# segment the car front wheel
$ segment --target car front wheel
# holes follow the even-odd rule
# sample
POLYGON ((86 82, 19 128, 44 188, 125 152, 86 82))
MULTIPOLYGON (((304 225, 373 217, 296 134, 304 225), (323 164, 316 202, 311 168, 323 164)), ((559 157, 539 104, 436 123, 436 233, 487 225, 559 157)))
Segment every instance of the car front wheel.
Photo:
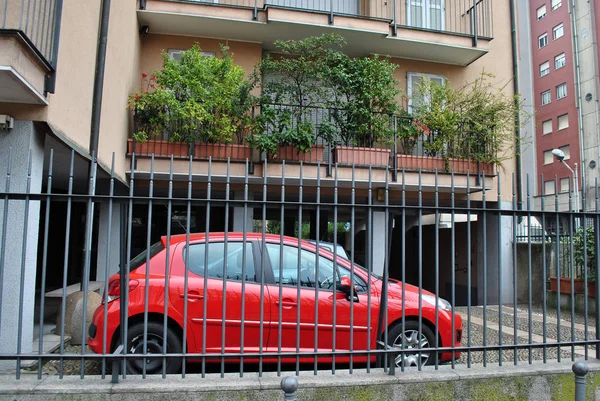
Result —
POLYGON ((412 351, 399 354, 395 359, 395 363, 397 367, 401 367, 404 360, 404 367, 417 366, 424 366, 433 364, 435 361, 435 352, 429 349, 435 346, 435 336, 431 329, 423 323, 419 332, 419 321, 407 320, 402 328, 402 322, 399 322, 390 327, 388 334, 388 345, 398 348, 412 351))
MULTIPOLYGON (((126 364, 127 372, 131 374, 143 374, 145 364, 146 374, 155 374, 162 373, 163 369, 163 357, 147 357, 145 358, 128 358, 126 364)), ((164 325, 154 322, 148 322, 146 338, 146 350, 147 354, 162 354, 164 342, 163 338, 164 332, 164 325)), ((127 339, 127 354, 144 354, 144 323, 138 323, 129 328, 127 339)), ((167 328, 166 354, 176 354, 182 352, 182 344, 178 335, 171 329, 167 328)), ((166 358, 166 374, 172 374, 180 372, 182 363, 180 358, 166 358)))

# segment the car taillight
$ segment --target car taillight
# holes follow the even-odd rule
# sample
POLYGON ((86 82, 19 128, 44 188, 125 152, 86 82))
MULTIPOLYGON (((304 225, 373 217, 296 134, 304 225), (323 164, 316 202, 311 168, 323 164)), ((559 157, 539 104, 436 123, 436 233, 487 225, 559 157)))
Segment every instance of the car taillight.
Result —
MULTIPOLYGON (((119 298, 121 294, 120 280, 117 279, 110 282, 109 283, 107 292, 106 297, 107 302, 113 301, 119 298)), ((140 283, 136 280, 129 280, 129 292, 133 291, 140 283)))

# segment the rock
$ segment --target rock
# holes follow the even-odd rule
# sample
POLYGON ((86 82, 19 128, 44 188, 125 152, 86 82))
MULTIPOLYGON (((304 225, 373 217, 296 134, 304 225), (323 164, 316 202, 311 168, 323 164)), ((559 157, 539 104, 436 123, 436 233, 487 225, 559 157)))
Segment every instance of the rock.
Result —
MULTIPOLYGON (((66 301, 66 307, 64 327, 65 333, 71 336, 70 344, 79 345, 83 343, 82 333, 84 298, 84 294, 81 290, 67 296, 66 301)), ((101 303, 102 298, 97 292, 87 292, 87 306, 85 330, 85 336, 87 337, 88 329, 95 311, 101 303)), ((62 326, 61 317, 62 305, 58 312, 57 323, 57 332, 60 332, 61 324, 62 326)))

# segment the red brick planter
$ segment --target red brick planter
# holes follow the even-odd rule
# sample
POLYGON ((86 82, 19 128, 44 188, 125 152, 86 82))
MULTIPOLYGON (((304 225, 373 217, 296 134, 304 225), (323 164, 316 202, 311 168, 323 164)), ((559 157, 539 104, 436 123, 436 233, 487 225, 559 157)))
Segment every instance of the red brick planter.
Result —
POLYGON ((336 146, 333 151, 333 160, 337 163, 344 164, 367 165, 381 167, 388 167, 390 162, 390 156, 391 152, 389 149, 379 148, 353 147, 345 146, 336 146))

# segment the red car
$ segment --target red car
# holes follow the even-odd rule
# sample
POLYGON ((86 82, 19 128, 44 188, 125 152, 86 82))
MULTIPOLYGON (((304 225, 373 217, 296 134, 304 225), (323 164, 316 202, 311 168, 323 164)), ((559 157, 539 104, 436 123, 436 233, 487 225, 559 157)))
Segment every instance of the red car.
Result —
MULTIPOLYGON (((355 264, 353 276, 350 261, 337 257, 337 270, 334 274, 334 255, 321 247, 317 256, 315 245, 303 240, 299 256, 297 239, 275 235, 267 235, 263 244, 261 234, 247 233, 245 248, 242 233, 229 233, 226 241, 223 233, 210 233, 208 247, 203 234, 191 234, 188 248, 185 235, 172 236, 169 249, 167 353, 183 352, 184 303, 187 296, 187 331, 185 347, 188 353, 202 353, 203 347, 208 354, 241 353, 242 300, 244 303, 244 353, 259 353, 262 328, 262 351, 265 355, 264 361, 269 362, 268 354, 277 352, 280 344, 282 352, 296 352, 297 327, 300 327, 300 352, 307 352, 300 362, 314 362, 310 355, 313 351, 331 352, 333 345, 333 309, 335 305, 335 351, 349 350, 352 337, 354 351, 377 349, 377 332, 382 284, 381 277, 371 274, 370 303, 368 299, 368 271, 355 264), (184 289, 186 260, 188 268, 187 295, 184 289), (225 344, 221 342, 223 326, 225 330, 225 344), (206 327, 205 344, 202 336, 204 323, 206 327), (354 296, 350 283, 351 275, 354 281, 354 296), (315 345, 315 326, 318 330, 317 341, 315 345), (223 301, 225 297, 225 314, 223 318, 223 301), (334 276, 337 290, 334 298, 334 276)), ((149 248, 150 266, 146 266, 146 251, 130 262, 127 353, 143 353, 144 331, 144 312, 148 312, 147 339, 147 353, 162 353, 164 331, 166 236, 149 248), (148 302, 145 306, 146 280, 148 278, 148 302)), ((419 293, 417 287, 405 285, 405 325, 402 333, 402 282, 390 279, 388 299, 388 344, 398 346, 413 349, 423 349, 420 355, 422 365, 434 363, 434 355, 426 349, 435 346, 436 296, 422 290, 422 330, 419 338, 419 293)), ((89 345, 95 353, 109 353, 117 348, 120 336, 120 302, 116 301, 121 295, 119 273, 110 278, 106 295, 108 312, 106 334, 106 349, 103 350, 104 304, 96 310, 89 331, 89 345)), ((438 319, 439 347, 461 346, 462 320, 458 314, 454 314, 454 332, 451 323, 453 314, 449 303, 438 297, 438 319)), ((162 372, 162 358, 147 358, 146 373, 162 372)), ((181 358, 168 358, 166 370, 169 374, 181 370, 181 358)), ((142 372, 142 360, 127 359, 127 370, 131 373, 142 372)), ((405 366, 418 365, 419 352, 404 354, 405 366)), ((452 352, 444 352, 439 355, 440 362, 451 360, 452 352)), ((366 362, 366 356, 355 355, 353 362, 366 362)), ((349 360, 349 356, 336 356, 336 362, 342 363, 349 360)), ((282 362, 295 362, 295 357, 284 357, 282 362)), ((331 357, 319 357, 319 362, 331 361, 331 357)), ((395 359, 398 366, 401 362, 401 356, 395 359)))

